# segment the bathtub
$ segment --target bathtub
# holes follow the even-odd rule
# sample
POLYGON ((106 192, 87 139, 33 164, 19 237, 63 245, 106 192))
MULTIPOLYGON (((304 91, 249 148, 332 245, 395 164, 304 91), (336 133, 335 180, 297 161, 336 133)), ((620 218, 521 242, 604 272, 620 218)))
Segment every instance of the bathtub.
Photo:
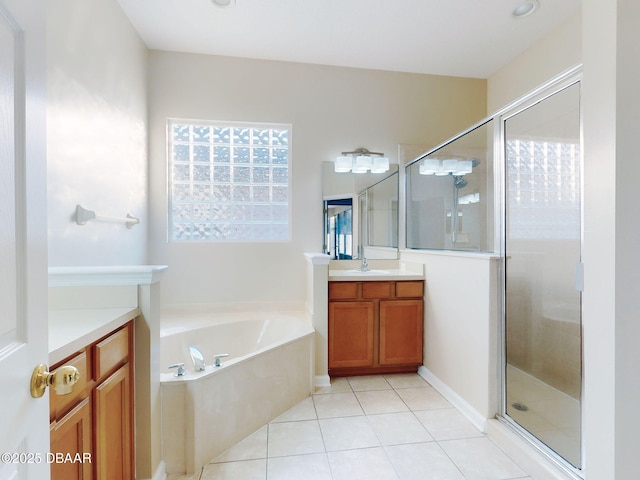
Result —
POLYGON ((160 338, 162 451, 168 474, 194 473, 214 458, 311 394, 313 386, 313 354, 314 330, 304 313, 250 312, 213 312, 209 315, 185 311, 178 322, 163 322, 160 338), (188 345, 196 345, 204 355, 207 366, 204 372, 195 372, 188 351, 188 345), (176 369, 166 368, 174 363, 184 363, 186 376, 175 377, 176 369), (228 353, 220 367, 213 367, 214 354, 228 353))

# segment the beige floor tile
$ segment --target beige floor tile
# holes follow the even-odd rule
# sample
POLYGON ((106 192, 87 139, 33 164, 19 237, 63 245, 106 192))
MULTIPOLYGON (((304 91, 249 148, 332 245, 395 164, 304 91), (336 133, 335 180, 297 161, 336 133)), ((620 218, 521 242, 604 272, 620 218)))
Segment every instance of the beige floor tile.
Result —
POLYGON ((374 430, 365 416, 359 416, 357 417, 350 417, 323 419, 319 421, 325 445, 327 451, 335 451, 380 446, 380 443, 374 430))
POLYGON ((308 397, 285 412, 270 423, 276 423, 292 421, 311 420, 317 419, 315 408, 312 397, 308 397))
POLYGON ((256 432, 243 440, 215 459, 214 459, 212 463, 218 463, 243 460, 258 459, 262 459, 267 457, 267 426, 265 426, 256 432))
POLYGON ((435 440, 446 440, 459 439, 484 436, 474 425, 455 409, 450 408, 448 409, 425 410, 414 412, 416 417, 426 428, 435 440))
POLYGON ((418 420, 412 412, 404 412, 402 413, 392 413, 375 415, 371 415, 367 417, 372 427, 376 433, 382 445, 389 445, 413 443, 428 442, 433 440, 432 437, 418 420))
POLYGON ((278 423, 270 424, 268 432, 268 454, 269 458, 283 456, 324 452, 325 451, 318 420, 306 421, 278 423))
POLYGON ((350 416, 363 415, 364 413, 355 395, 352 391, 351 393, 328 394, 318 395, 314 395, 313 398, 318 418, 326 418, 350 416))
POLYGON ((367 415, 408 411, 409 409, 406 405, 394 390, 381 390, 377 391, 372 391, 354 392, 362 408, 367 415))
POLYGON ((267 466, 267 480, 332 480, 332 477, 326 452, 317 454, 299 455, 283 457, 273 458, 268 459, 267 466))
POLYGON ((266 459, 252 460, 214 464, 208 464, 203 469, 201 480, 264 480, 266 477, 266 459))
POLYGON ((385 449, 390 460, 399 476, 400 480, 464 480, 464 476, 437 443, 433 442, 429 443, 420 443, 404 445, 398 445, 386 447, 385 449))
POLYGON ((444 441, 438 443, 467 479, 472 480, 483 480, 506 479, 526 477, 526 473, 501 450, 487 438, 479 438, 444 441))
POLYGON ((417 374, 391 374, 389 375, 385 375, 385 378, 392 387, 397 389, 400 388, 404 388, 421 387, 430 386, 429 383, 417 374))
POLYGON ((453 408, 453 406, 433 388, 426 386, 428 387, 410 388, 397 389, 397 393, 411 410, 415 411, 420 410, 424 410, 448 408, 453 408))
POLYGON ((391 463, 382 447, 373 448, 333 452, 328 453, 331 468, 334 480, 399 480, 395 472, 391 463))
POLYGON ((348 381, 353 391, 381 390, 390 390, 392 387, 383 376, 377 375, 372 376, 365 376, 349 377, 348 381))

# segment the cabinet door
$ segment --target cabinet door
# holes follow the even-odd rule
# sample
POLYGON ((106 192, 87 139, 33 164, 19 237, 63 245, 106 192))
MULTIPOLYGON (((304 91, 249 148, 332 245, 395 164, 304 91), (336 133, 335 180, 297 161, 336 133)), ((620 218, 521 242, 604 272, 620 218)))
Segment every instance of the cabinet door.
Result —
POLYGON ((95 390, 96 448, 96 470, 98 480, 133 480, 132 455, 132 411, 130 372, 129 364, 125 364, 98 386, 95 390))
POLYGON ((329 302, 329 323, 328 327, 329 339, 329 368, 372 366, 374 358, 374 302, 329 302))
POLYGON ((423 300, 390 300, 388 301, 380 301, 380 343, 379 360, 381 365, 421 364, 423 359, 422 347, 423 343, 423 300))
POLYGON ((85 398, 64 417, 51 425, 50 440, 51 455, 63 455, 62 459, 69 458, 75 461, 54 461, 51 464, 51 480, 92 480, 93 459, 92 448, 92 424, 90 402, 90 398, 85 398), (82 461, 75 460, 82 459, 82 461))

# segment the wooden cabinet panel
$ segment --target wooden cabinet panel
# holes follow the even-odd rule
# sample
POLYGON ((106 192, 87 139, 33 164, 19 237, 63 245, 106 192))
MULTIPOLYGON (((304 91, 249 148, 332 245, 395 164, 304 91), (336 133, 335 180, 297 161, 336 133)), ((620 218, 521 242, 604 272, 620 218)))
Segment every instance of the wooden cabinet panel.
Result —
POLYGON ((394 300, 394 301, 380 301, 380 340, 379 361, 381 365, 421 364, 423 360, 423 354, 422 350, 423 340, 422 336, 423 330, 423 304, 421 300, 394 300))
POLYGON ((80 399, 88 396, 88 387, 91 383, 92 378, 91 373, 89 357, 85 350, 76 355, 70 359, 51 368, 52 372, 61 365, 69 365, 77 368, 80 376, 78 381, 70 394, 64 395, 58 395, 53 388, 49 390, 50 396, 50 420, 59 419, 67 413, 73 405, 77 404, 80 399))
POLYGON ((358 299, 359 286, 358 282, 329 282, 329 299, 358 299))
POLYGON ((336 302, 329 305, 329 368, 372 366, 373 362, 374 351, 373 347, 374 323, 374 307, 372 302, 336 302))
POLYGON ((101 379, 120 365, 125 363, 128 359, 129 345, 129 329, 125 327, 96 344, 94 348, 95 366, 95 376, 97 380, 101 379))
POLYGON ((61 454, 65 456, 70 455, 74 460, 78 453, 84 461, 72 462, 51 462, 51 477, 55 479, 74 480, 92 480, 93 458, 85 455, 92 456, 92 421, 90 399, 86 397, 68 413, 59 420, 51 424, 51 439, 50 448, 53 455, 61 454))
POLYGON ((98 478, 107 480, 132 480, 132 422, 132 409, 129 365, 127 364, 119 369, 100 385, 95 390, 96 446, 96 469, 98 478))
POLYGON ((329 375, 335 376, 385 373, 416 372, 423 359, 423 281, 362 281, 358 282, 329 282, 329 323, 328 327, 329 341, 329 375))
POLYGON ((392 296, 392 292, 393 282, 363 282, 362 287, 362 294, 364 299, 374 299, 389 298, 392 296))
POLYGON ((131 322, 99 342, 87 346, 79 353, 62 361, 59 365, 73 365, 80 370, 80 380, 69 395, 59 396, 50 390, 51 442, 51 451, 71 454, 90 455, 92 459, 88 462, 51 463, 51 480, 87 479, 104 480, 134 480, 133 399, 133 375, 132 371, 133 349, 133 324, 131 322))
POLYGON ((404 298, 411 297, 416 298, 423 297, 423 289, 424 281, 403 281, 396 283, 396 297, 400 298, 404 298))

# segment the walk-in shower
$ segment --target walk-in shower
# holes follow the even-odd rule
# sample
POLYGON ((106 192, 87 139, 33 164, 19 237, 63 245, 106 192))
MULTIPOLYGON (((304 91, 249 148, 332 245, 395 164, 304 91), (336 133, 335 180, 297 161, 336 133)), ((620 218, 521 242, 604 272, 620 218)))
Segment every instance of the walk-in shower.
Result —
POLYGON ((494 253, 500 260, 499 298, 495 298, 500 314, 500 402, 498 418, 527 440, 573 478, 583 478, 582 428, 583 378, 582 367, 582 184, 581 165, 580 72, 576 69, 545 85, 484 121, 410 162, 406 168, 406 246, 410 249, 449 250, 494 253))

